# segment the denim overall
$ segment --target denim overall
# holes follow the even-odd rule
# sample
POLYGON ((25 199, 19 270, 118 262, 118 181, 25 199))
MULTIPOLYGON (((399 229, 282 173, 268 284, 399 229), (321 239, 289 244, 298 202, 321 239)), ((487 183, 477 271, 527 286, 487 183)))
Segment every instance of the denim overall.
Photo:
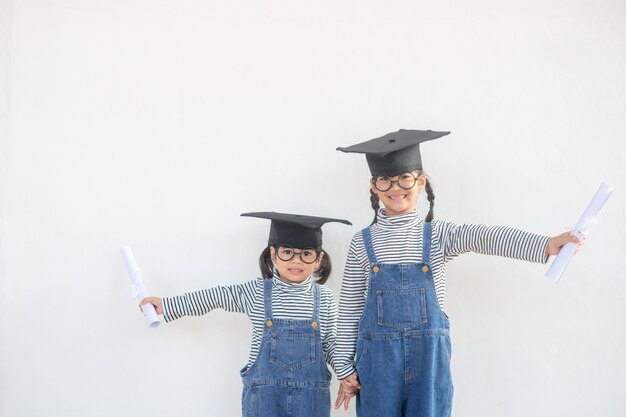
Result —
POLYGON ((377 261, 373 248, 369 229, 364 229, 362 233, 370 265, 369 288, 363 314, 360 320, 356 352, 356 365, 361 388, 356 400, 356 408, 358 417, 450 417, 453 392, 450 370, 450 346, 448 318, 439 307, 430 266, 431 234, 431 223, 424 223, 423 258, 421 263, 382 264, 377 261))
POLYGON ((250 417, 330 417, 330 396, 329 387, 331 375, 323 358, 319 321, 320 289, 318 284, 313 283, 314 297, 313 315, 311 320, 280 319, 272 317, 272 280, 267 278, 264 282, 264 299, 265 323, 263 336, 259 353, 253 365, 241 371, 244 387, 242 398, 242 416, 250 417))

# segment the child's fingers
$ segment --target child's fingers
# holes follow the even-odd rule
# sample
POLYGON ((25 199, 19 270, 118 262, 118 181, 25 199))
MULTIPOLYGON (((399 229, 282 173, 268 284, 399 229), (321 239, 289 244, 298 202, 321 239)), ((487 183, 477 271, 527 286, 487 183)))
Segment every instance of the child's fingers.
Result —
POLYGON ((345 395, 344 391, 340 388, 338 393, 337 398, 335 402, 335 409, 339 409, 344 401, 345 397, 345 395))
POLYGON ((581 242, 578 244, 576 249, 575 254, 578 254, 580 252, 582 244, 583 246, 585 239, 584 237, 581 242))
POLYGON ((360 388, 361 387, 357 384, 359 383, 350 382, 346 381, 341 383, 341 387, 345 390, 352 390, 360 388))
POLYGON ((349 403, 351 398, 351 396, 347 396, 344 402, 344 410, 348 410, 349 403))
POLYGON ((143 305, 148 304, 152 304, 156 310, 157 314, 161 314, 163 313, 162 306, 162 302, 161 298, 157 297, 146 297, 139 303, 139 307, 142 312, 143 312, 143 305))
POLYGON ((555 237, 555 243, 559 248, 563 246, 568 243, 576 243, 580 244, 581 243, 583 239, 576 236, 570 235, 569 231, 555 237))
POLYGON ((349 392, 344 389, 340 387, 338 394, 338 396, 335 402, 335 409, 339 409, 343 405, 344 410, 348 410, 349 405, 350 401, 351 398, 356 395, 356 391, 352 392, 349 392))
POLYGON ((579 245, 583 242, 584 238, 579 238, 575 236, 571 236, 568 232, 555 236, 549 239, 548 244, 546 248, 546 255, 557 255, 563 246, 568 243, 575 243, 579 245))
POLYGON ((335 403, 335 409, 339 409, 343 405, 344 410, 348 410, 349 403, 351 398, 357 393, 361 386, 358 380, 358 376, 356 372, 345 378, 340 381, 340 385, 337 399, 335 403))
POLYGON ((340 407, 341 401, 340 403, 340 398, 342 398, 342 392, 341 389, 338 393, 335 403, 335 409, 337 409, 340 407))
POLYGON ((337 409, 341 408, 343 405, 344 410, 348 410, 350 400, 351 396, 345 394, 342 391, 341 396, 336 403, 335 408, 337 409))
POLYGON ((147 297, 143 299, 142 299, 140 303, 139 302, 139 307, 142 312, 143 312, 143 305, 148 304, 146 303, 151 303, 150 298, 152 297, 147 297))
POLYGON ((342 385, 343 387, 348 388, 357 388, 358 386, 358 382, 356 381, 345 381, 342 385))
POLYGON ((341 387, 344 393, 349 396, 354 396, 360 389, 360 387, 353 387, 343 386, 341 387))
POLYGON ((357 378, 354 378, 356 379, 352 382, 351 386, 355 388, 357 390, 361 388, 360 382, 359 382, 357 378))
POLYGON ((342 380, 341 381, 342 385, 348 387, 356 389, 360 389, 360 384, 358 380, 358 376, 357 372, 354 372, 354 373, 350 375, 342 380))
POLYGON ((361 384, 360 384, 358 379, 354 379, 354 381, 350 381, 346 383, 347 386, 352 389, 357 391, 361 389, 361 384))

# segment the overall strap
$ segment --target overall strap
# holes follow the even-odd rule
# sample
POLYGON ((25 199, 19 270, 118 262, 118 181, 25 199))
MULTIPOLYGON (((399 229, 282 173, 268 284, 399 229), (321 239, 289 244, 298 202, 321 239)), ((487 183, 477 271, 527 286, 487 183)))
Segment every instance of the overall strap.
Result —
POLYGON ((374 265, 378 263, 373 247, 372 242, 370 228, 366 228, 362 230, 362 234, 363 240, 367 254, 370 265, 374 265))
POLYGON ((273 278, 269 278, 263 279, 264 287, 264 311, 266 320, 272 318, 272 294, 273 278))
POLYGON ((312 320, 316 322, 319 322, 319 318, 320 298, 320 285, 314 282, 313 283, 314 302, 313 307, 313 315, 312 320))
POLYGON ((423 248, 423 257, 422 261, 427 264, 431 263, 430 262, 431 242, 432 231, 432 227, 431 222, 423 222, 423 240, 422 244, 423 248))

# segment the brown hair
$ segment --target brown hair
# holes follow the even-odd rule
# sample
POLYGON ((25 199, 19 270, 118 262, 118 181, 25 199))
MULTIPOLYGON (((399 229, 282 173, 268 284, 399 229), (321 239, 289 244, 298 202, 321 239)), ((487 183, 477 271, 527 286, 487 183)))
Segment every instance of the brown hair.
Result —
MULTIPOLYGON (((315 248, 318 254, 325 253, 321 260, 319 268, 313 272, 313 276, 318 284, 324 284, 329 277, 332 269, 332 263, 329 254, 320 247, 315 248)), ((267 246, 262 252, 259 258, 259 265, 262 277, 266 279, 271 279, 273 276, 273 264, 271 258, 270 246, 267 246)))

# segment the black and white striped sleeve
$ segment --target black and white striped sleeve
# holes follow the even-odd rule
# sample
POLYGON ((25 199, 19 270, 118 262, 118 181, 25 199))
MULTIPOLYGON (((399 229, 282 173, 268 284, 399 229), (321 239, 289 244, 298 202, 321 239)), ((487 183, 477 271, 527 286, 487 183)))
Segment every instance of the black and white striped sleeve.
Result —
MULTIPOLYGON (((342 379, 350 375, 355 371, 354 360, 358 331, 359 321, 364 309, 368 274, 359 260, 357 247, 365 251, 361 236, 359 232, 353 239, 350 246, 344 272, 340 294, 337 344, 335 352, 335 369, 338 379, 342 379)), ((361 259, 367 256, 362 254, 361 259)))
POLYGON ((445 222, 437 222, 438 239, 446 262, 463 253, 472 252, 488 255, 493 255, 540 263, 547 263, 548 257, 545 251, 549 237, 527 232, 504 226, 494 226, 467 224, 457 224, 445 222))
POLYGON ((163 315, 166 323, 184 316, 199 316, 207 313, 216 308, 221 308, 229 312, 238 312, 245 313, 249 315, 260 293, 262 298, 263 287, 261 279, 257 279, 243 284, 228 286, 220 286, 193 292, 186 293, 180 296, 168 297, 163 298, 163 315))
POLYGON ((325 361, 336 371, 335 357, 337 333, 338 307, 334 295, 331 290, 323 286, 321 301, 321 325, 323 326, 322 341, 323 352, 325 361))

